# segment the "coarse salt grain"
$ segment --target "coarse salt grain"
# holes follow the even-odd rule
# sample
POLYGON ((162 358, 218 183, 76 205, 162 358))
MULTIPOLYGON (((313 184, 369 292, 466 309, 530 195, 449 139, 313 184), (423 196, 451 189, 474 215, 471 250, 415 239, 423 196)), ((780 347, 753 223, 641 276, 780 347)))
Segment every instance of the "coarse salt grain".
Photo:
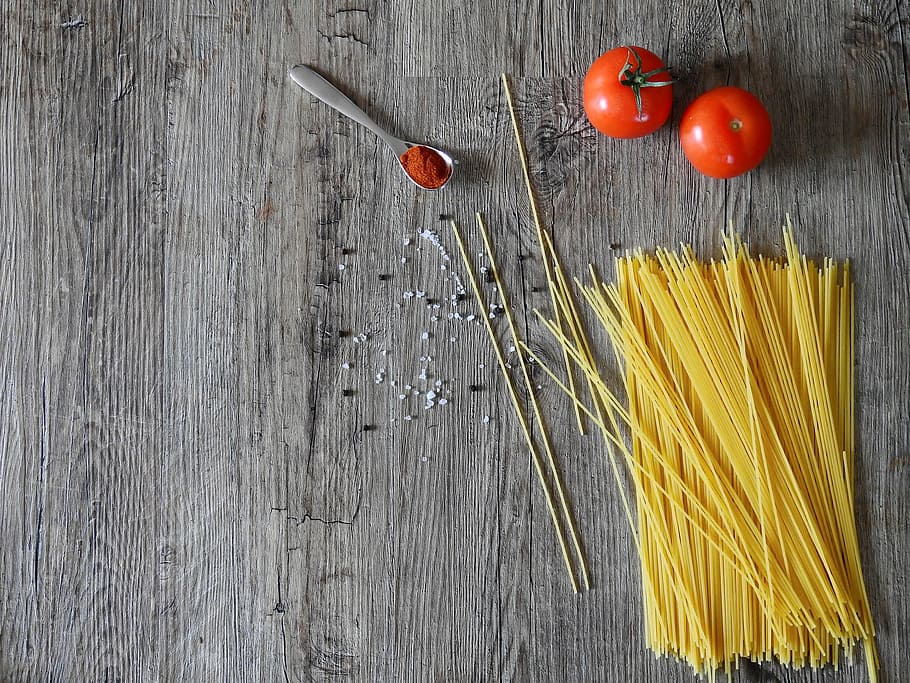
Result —
POLYGON ((447 404, 448 403, 447 399, 443 398, 441 398, 438 402, 439 405, 442 406, 447 404))

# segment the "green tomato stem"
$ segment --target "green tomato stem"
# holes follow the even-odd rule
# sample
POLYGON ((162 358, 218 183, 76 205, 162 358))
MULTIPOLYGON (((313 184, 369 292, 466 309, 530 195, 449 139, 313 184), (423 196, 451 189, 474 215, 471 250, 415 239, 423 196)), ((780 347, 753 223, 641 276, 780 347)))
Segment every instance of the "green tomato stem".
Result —
POLYGON ((620 83, 631 88, 635 99, 639 120, 643 114, 641 95, 641 89, 647 87, 663 87, 671 85, 675 80, 657 81, 648 81, 649 78, 661 73, 669 73, 665 67, 646 72, 642 71, 643 66, 641 58, 636 49, 630 46, 626 46, 628 51, 624 64, 620 71, 619 76, 620 83), (634 68, 629 56, 634 56, 637 63, 634 68))

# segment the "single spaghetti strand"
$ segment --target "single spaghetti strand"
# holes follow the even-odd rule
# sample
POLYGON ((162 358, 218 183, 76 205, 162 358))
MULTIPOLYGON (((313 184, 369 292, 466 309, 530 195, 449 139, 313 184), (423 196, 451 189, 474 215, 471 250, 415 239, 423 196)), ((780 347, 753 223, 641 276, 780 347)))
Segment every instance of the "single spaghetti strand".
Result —
POLYGON ((506 362, 490 321, 489 313, 478 284, 473 266, 464 244, 460 231, 456 223, 452 220, 451 225, 484 322, 492 344, 513 405, 530 451, 556 533, 574 593, 578 593, 578 583, 570 557, 564 531, 553 500, 553 496, 546 478, 541 458, 528 426, 526 417, 507 369, 506 362))
POLYGON ((530 378, 524 353, 508 300, 506 291, 500 278, 498 268, 487 230, 481 214, 477 213, 476 218, 490 263, 491 270, 502 301, 509 329, 513 338, 523 378, 536 419, 540 427, 542 439, 563 515, 567 524, 581 571, 586 590, 591 587, 586 558, 580 542, 573 514, 568 504, 563 483, 552 448, 551 442, 537 398, 533 383, 530 378))
MULTIPOLYGON (((569 283, 565 276, 551 237, 548 233, 544 232, 545 246, 551 258, 557 286, 557 298, 568 323, 576 346, 582 350, 586 359, 590 360, 591 364, 594 364, 590 343, 585 332, 569 283)), ((587 383, 590 395, 596 407, 598 407, 598 401, 594 388, 589 379, 587 383)))
MULTIPOLYGON (((509 110, 525 184, 535 225, 539 247, 544 265, 556 323, 562 330, 562 317, 557 305, 557 294, 551 266, 544 245, 544 232, 531 182, 528 162, 525 147, 523 143, 507 75, 503 73, 501 79, 509 110)), ((569 386, 572 390, 574 397, 576 390, 574 376, 568 355, 564 353, 564 360, 569 386)), ((573 403, 578 427, 581 434, 586 434, 581 412, 577 407, 577 403, 573 403)))

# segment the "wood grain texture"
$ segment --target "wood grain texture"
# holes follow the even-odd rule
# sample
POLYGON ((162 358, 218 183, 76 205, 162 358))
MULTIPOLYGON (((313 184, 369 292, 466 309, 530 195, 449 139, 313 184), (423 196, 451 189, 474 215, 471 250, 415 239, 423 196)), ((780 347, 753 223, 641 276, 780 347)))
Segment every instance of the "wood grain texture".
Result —
MULTIPOLYGON (((684 664, 655 658, 644 649, 638 565, 600 442, 577 434, 567 401, 540 375, 540 392, 591 565, 596 590, 573 596, 527 451, 471 299, 457 297, 463 272, 444 215, 460 221, 482 266, 472 212, 485 212, 512 301, 533 349, 557 363, 560 353, 530 312, 549 305, 498 73, 510 72, 543 212, 571 274, 595 262, 608 278, 615 249, 690 241, 705 256, 717 254, 721 229, 731 220, 758 249, 780 252, 780 224, 789 212, 806 251, 853 260, 857 285, 857 515, 864 571, 877 626, 883 680, 902 680, 910 669, 910 509, 909 334, 910 326, 910 9, 906 2, 670 2, 650 11, 632 3, 443 3, 399 2, 250 3, 208 1, 35 3, 13 0, 0 12, 0 216, 0 681, 534 681, 693 680, 684 664), (674 123, 697 93, 726 82, 753 89, 769 107, 776 138, 767 162, 744 178, 718 182, 701 177, 685 163, 673 124, 640 141, 611 141, 593 132, 580 109, 580 77, 602 50, 628 42, 649 45, 676 67, 674 123), (317 66, 394 133, 450 148, 461 163, 451 186, 433 195, 415 190, 377 139, 306 95, 285 77, 297 61, 317 66)), ((813 672, 744 663, 733 681, 864 681, 863 666, 813 672)))

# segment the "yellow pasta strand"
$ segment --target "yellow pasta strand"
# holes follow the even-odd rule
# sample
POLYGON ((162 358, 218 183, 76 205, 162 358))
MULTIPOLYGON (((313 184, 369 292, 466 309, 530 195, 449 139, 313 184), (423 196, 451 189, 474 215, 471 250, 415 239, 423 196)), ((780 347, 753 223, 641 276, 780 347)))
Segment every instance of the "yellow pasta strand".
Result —
MULTIPOLYGON (((574 592, 579 593, 578 583, 563 528, 545 471, 544 464, 537 447, 531 435, 526 415, 507 369, 506 361, 490 320, 489 312, 481 292, 472 263, 466 248, 460 230, 453 220, 451 226, 477 303, 492 345, 512 403, 527 443, 538 478, 542 488, 549 513, 556 532, 565 566, 574 592)), ((503 297, 504 306, 508 306, 507 300, 503 297)))

